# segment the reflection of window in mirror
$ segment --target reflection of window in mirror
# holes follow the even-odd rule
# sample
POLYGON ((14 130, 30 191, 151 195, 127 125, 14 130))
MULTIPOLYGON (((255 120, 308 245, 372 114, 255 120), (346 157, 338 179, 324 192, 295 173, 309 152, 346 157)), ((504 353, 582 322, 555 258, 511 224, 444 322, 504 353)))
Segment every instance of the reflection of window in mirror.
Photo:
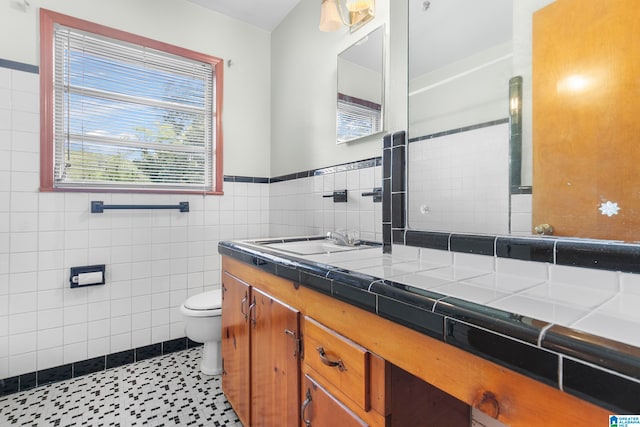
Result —
POLYGON ((381 132, 383 128, 384 114, 384 27, 381 26, 353 44, 338 55, 337 62, 337 93, 336 134, 337 144, 366 137, 381 132))
POLYGON ((343 142, 376 133, 381 130, 382 109, 381 105, 373 102, 343 94, 338 92, 337 111, 337 142, 343 142))

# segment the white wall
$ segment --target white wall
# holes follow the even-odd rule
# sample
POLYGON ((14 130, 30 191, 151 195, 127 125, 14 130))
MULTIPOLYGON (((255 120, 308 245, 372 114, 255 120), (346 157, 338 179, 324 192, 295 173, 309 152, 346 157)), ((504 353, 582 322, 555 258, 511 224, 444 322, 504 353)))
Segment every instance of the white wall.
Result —
POLYGON ((431 72, 412 79, 409 84, 409 138, 414 138, 495 120, 507 118, 509 112, 508 97, 508 81, 513 76, 512 67, 512 47, 510 42, 491 48, 431 72))
POLYGON ((232 66, 224 68, 224 95, 223 118, 224 140, 224 173, 228 175, 270 176, 270 136, 270 36, 268 32, 240 22, 186 1, 164 0, 29 0, 30 6, 25 8, 22 0, 7 0, 0 3, 0 58, 33 65, 39 65, 39 7, 44 8, 215 56, 232 61, 232 66))
MULTIPOLYGON (((336 128, 337 54, 382 24, 386 24, 386 37, 389 44, 389 0, 376 0, 376 18, 353 34, 345 27, 334 33, 319 32, 320 3, 314 0, 302 0, 272 33, 272 52, 271 109, 272 116, 271 149, 271 170, 273 176, 381 156, 381 135, 375 136, 351 143, 336 145, 336 128)), ((387 129, 404 129, 405 123, 398 126, 388 117, 387 129)), ((387 89, 392 78, 387 71, 387 89)), ((385 65, 389 71, 389 62, 385 65)))
POLYGON ((379 104, 382 99, 382 85, 380 84, 383 80, 383 76, 378 72, 346 60, 338 58, 340 73, 338 88, 338 92, 347 95, 379 104))

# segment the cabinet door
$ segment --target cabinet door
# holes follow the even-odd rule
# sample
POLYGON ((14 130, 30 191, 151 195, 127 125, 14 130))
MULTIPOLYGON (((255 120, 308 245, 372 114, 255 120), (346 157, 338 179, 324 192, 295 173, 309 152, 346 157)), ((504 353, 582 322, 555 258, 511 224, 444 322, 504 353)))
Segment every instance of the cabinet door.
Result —
POLYGON ((303 426, 308 427, 358 427, 367 426, 367 424, 332 396, 309 376, 305 375, 302 391, 304 400, 301 408, 302 414, 303 426))
POLYGON ((250 426, 250 344, 248 311, 249 311, 250 286, 225 272, 222 276, 222 339, 221 346, 223 365, 222 388, 228 400, 244 425, 250 426))
POLYGON ((251 364, 252 368, 251 383, 251 415, 252 425, 258 427, 282 427, 286 426, 297 427, 299 423, 299 380, 300 376, 299 355, 299 312, 285 305, 254 288, 252 292, 252 300, 253 308, 250 314, 251 330, 251 364))

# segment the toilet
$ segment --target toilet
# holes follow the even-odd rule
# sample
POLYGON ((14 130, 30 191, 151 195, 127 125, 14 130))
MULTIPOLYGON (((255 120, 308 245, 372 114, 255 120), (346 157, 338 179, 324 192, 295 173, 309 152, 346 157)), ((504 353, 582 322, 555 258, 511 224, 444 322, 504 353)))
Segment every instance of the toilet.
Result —
POLYGON ((204 343, 200 368, 201 372, 207 375, 217 375, 222 372, 221 351, 220 345, 222 332, 221 318, 222 308, 221 309, 222 298, 221 289, 201 293, 190 297, 181 305, 180 310, 183 316, 185 324, 185 333, 188 338, 196 342, 204 343))

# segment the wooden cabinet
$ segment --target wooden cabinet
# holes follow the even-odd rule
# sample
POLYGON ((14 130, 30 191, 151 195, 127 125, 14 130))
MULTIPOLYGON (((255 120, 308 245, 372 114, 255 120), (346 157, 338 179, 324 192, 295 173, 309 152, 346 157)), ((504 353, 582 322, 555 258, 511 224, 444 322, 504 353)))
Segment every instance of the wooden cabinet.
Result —
POLYGON ((320 402, 329 402, 331 398, 350 410, 363 425, 380 426, 388 425, 390 386, 389 387, 390 364, 363 347, 318 322, 310 317, 304 316, 302 326, 304 363, 302 369, 308 380, 317 385, 321 386, 322 392, 329 395, 320 402))
POLYGON ((222 335, 221 349, 223 366, 222 383, 223 391, 240 419, 245 426, 249 426, 250 416, 250 334, 248 315, 250 286, 243 282, 223 272, 222 283, 222 335))
POLYGON ((447 426, 468 426, 469 406, 442 392, 437 404, 441 410, 437 421, 428 412, 434 409, 422 400, 422 380, 400 369, 341 332, 345 327, 352 331, 357 322, 337 321, 336 310, 342 303, 301 287, 294 283, 223 257, 223 307, 222 321, 223 391, 245 427, 254 426, 348 427, 355 426, 388 427, 403 427, 409 425, 417 427, 434 425, 455 406, 461 408, 466 424, 454 422, 447 416, 447 426), (403 397, 395 400, 394 394, 403 397))
POLYGON ((245 427, 298 426, 300 421, 298 398, 300 383, 299 312, 233 276, 227 272, 223 272, 223 312, 222 325, 223 329, 222 346, 223 368, 222 387, 228 399, 245 427))
POLYGON ((367 426, 366 423, 329 393, 309 376, 305 374, 302 390, 303 394, 302 415, 302 419, 304 427, 358 427, 367 426))
MULTIPOLYGON (((300 370, 329 396, 323 397, 340 403, 364 423, 371 426, 416 427, 440 425, 470 426, 470 406, 475 407, 507 425, 514 426, 549 425, 565 425, 569 416, 574 425, 593 425, 593 420, 607 419, 607 411, 585 401, 440 341, 386 319, 229 257, 222 257, 224 295, 223 306, 223 347, 224 365, 223 388, 237 413, 249 397, 240 402, 229 387, 235 380, 227 377, 236 375, 241 362, 226 359, 236 357, 245 335, 239 323, 248 322, 243 312, 258 316, 257 320, 266 315, 250 310, 252 291, 258 289, 273 300, 297 309, 303 317, 301 321, 302 340, 306 349, 300 370), (359 403, 359 394, 346 387, 346 379, 332 379, 310 360, 320 354, 311 342, 305 342, 311 323, 310 318, 318 325, 316 329, 329 331, 345 342, 334 349, 333 341, 324 341, 324 352, 329 361, 341 358, 347 369, 352 365, 351 357, 343 351, 351 345, 365 350, 363 364, 369 363, 362 380, 354 383, 364 385, 364 406, 359 403), (240 282, 251 285, 247 294, 242 289, 236 293, 234 307, 226 310, 232 287, 240 282), (240 316, 239 320, 231 321, 235 316, 240 316)), ((297 426, 307 427, 300 420, 300 405, 306 398, 306 390, 301 383, 296 397, 279 397, 298 412, 297 426)), ((295 344, 293 338, 287 338, 281 348, 295 344)), ((323 340, 323 334, 311 332, 312 339, 323 340)), ((287 335, 273 327, 274 335, 287 335)), ((246 427, 251 425, 243 415, 241 419, 246 427)), ((336 421, 330 427, 343 425, 336 421)), ((277 426, 288 425, 281 421, 277 426)), ((246 389, 251 386, 245 381, 246 389)), ((361 390, 359 385, 353 389, 361 390)))

